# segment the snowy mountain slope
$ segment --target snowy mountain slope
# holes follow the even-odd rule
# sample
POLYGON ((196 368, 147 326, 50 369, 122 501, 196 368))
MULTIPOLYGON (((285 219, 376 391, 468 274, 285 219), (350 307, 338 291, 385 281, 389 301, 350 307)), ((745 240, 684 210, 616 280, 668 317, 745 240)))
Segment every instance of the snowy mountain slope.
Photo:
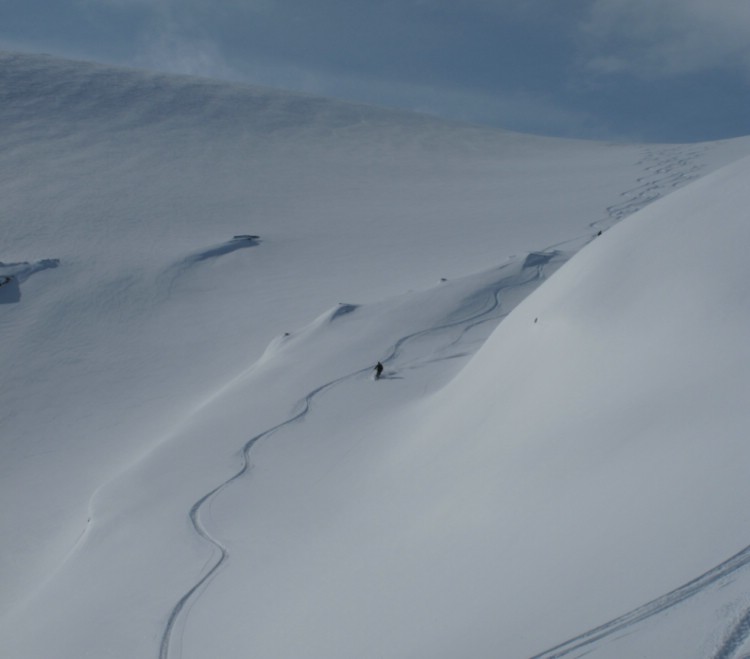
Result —
MULTIPOLYGON (((455 448, 455 437, 472 425, 472 452, 491 452, 492 487, 477 473, 473 506, 495 516, 483 529, 496 535, 498 544, 532 526, 543 531, 541 540, 503 553, 523 596, 514 600, 515 616, 525 620, 548 612, 558 625, 581 616, 581 630, 689 582, 742 550, 748 544, 745 479, 747 410, 744 398, 750 384, 750 359, 745 338, 749 324, 746 243, 747 178, 750 161, 744 160, 637 214, 579 254, 503 323, 472 361, 420 416, 429 421, 411 438, 445 456, 455 476, 461 465, 476 464, 465 448, 455 448), (524 514, 517 529, 498 523, 508 513, 499 502, 518 501, 524 514), (533 565, 527 576, 519 566, 533 565)), ((709 617, 702 608, 683 618, 678 634, 659 635, 644 655, 627 651, 628 640, 614 648, 601 644, 594 656, 711 656, 693 621, 711 618, 721 611, 716 604, 709 617), (692 652, 675 652, 675 636, 692 639, 692 652)), ((747 574, 725 574, 725 583, 739 578, 747 585, 747 574)), ((464 498, 468 479, 457 477, 464 498)), ((442 484, 445 499, 457 495, 442 484)), ((732 597, 747 600, 736 588, 732 597)), ((721 624, 731 629, 731 616, 721 624)))
MULTIPOLYGON (((243 654, 247 616, 269 632, 257 641, 269 656, 283 656, 275 629, 297 629, 290 643, 306 643, 306 656, 351 650, 379 629, 388 630, 388 654, 403 655, 424 637, 399 610, 362 617, 349 590, 359 582, 338 577, 363 570, 369 554, 355 555, 352 519, 382 520, 372 498, 333 521, 327 512, 352 483, 364 483, 390 506, 402 500, 398 491, 367 475, 385 458, 410 446, 395 429, 388 443, 367 434, 400 409, 410 424, 416 402, 449 380, 510 308, 572 251, 629 213, 749 151, 748 140, 685 146, 625 146, 542 139, 446 123, 429 118, 187 78, 175 78, 26 56, 3 55, 0 70, 0 214, 3 230, 0 306, 4 378, 0 383, 0 495, 3 499, 0 627, 11 656, 194 656, 243 654), (289 560, 312 542, 314 559, 325 569, 332 546, 342 566, 334 582, 308 588, 315 576, 289 560), (307 596, 326 593, 317 617, 345 602, 352 625, 343 640, 311 613, 307 596), (525 253, 555 246, 565 249, 548 264, 525 260, 525 253), (365 374, 377 358, 385 359, 388 377, 375 388, 365 374), (251 479, 245 478, 243 448, 252 449, 251 479), (502 271, 487 270, 515 254, 502 271)), ((443 604, 422 612, 427 629, 472 598, 458 584, 443 604)), ((581 631, 573 622, 549 631, 549 645, 581 631)), ((388 580, 377 587, 384 610, 394 605, 388 580)), ((445 625, 428 638, 457 641, 456 627, 445 625)), ((400 551, 399 540, 386 534, 379 540, 400 551)), ((472 625, 481 640, 485 624, 479 615, 472 625)))
MULTIPOLYGON (((644 603, 639 615, 592 639, 599 644, 575 643, 540 656, 593 651, 593 656, 737 656, 747 638, 747 551, 724 563, 747 543, 744 465, 748 359, 744 345, 747 282, 742 215, 748 160, 641 213, 585 249, 508 317, 466 368, 441 391, 425 399, 419 390, 444 364, 434 346, 457 346, 438 323, 387 365, 388 379, 374 388, 361 369, 328 380, 326 390, 315 390, 301 427, 295 420, 252 448, 253 475, 230 480, 201 512, 200 523, 231 557, 192 605, 167 656, 240 656, 251 648, 261 656, 527 656, 644 603), (724 217, 719 228, 706 219, 724 217)), ((313 330, 337 345, 327 359, 344 361, 342 342, 328 326, 328 317, 313 330)), ((350 324, 368 309, 355 309, 346 318, 350 324)))

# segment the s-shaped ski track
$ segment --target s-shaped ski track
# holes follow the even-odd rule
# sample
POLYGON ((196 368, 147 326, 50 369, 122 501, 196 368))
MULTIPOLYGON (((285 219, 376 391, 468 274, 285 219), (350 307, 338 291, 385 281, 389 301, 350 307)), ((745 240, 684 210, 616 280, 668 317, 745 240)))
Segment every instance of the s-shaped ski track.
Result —
MULTIPOLYGON (((176 646, 176 634, 187 607, 193 603, 227 560, 229 553, 226 547, 208 531, 202 520, 202 512, 214 497, 248 472, 250 463, 249 456, 254 446, 261 440, 270 436, 279 430, 304 418, 310 410, 314 399, 319 395, 349 379, 357 377, 372 370, 368 366, 327 382, 309 392, 293 409, 300 409, 287 419, 252 437, 244 443, 241 450, 242 462, 240 467, 234 474, 200 497, 191 507, 189 513, 190 523, 197 534, 216 549, 218 557, 198 581, 184 593, 170 611, 160 642, 159 659, 171 659, 176 646)), ((485 289, 491 301, 478 311, 456 320, 414 332, 401 338, 396 342, 383 360, 384 363, 394 360, 401 352, 404 345, 423 336, 437 333, 464 325, 463 335, 476 325, 493 320, 499 320, 507 314, 492 317, 492 313, 501 306, 500 297, 502 290, 522 286, 543 278, 545 266, 560 256, 560 251, 530 253, 516 275, 505 275, 485 289)), ((451 346, 460 341, 460 337, 451 341, 451 346)), ((178 646, 175 657, 181 656, 181 650, 178 646)))
POLYGON ((317 395, 347 379, 369 370, 369 367, 333 380, 313 390, 302 399, 300 411, 284 421, 254 436, 244 443, 241 451, 242 461, 240 469, 227 479, 205 494, 192 505, 189 514, 190 522, 197 534, 218 550, 218 558, 203 576, 179 599, 170 612, 160 643, 159 659, 169 659, 175 630, 180 617, 186 606, 198 597, 199 593, 216 574, 219 569, 225 562, 229 555, 227 548, 216 538, 210 534, 202 522, 201 513, 204 507, 216 495, 245 474, 249 468, 249 454, 257 442, 271 435, 282 428, 300 420, 309 412, 312 401, 317 395))

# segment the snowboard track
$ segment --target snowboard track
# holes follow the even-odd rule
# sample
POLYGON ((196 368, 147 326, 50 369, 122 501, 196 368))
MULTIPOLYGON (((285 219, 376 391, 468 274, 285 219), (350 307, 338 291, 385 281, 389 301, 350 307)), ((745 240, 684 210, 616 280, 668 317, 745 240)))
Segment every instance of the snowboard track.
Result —
MULTIPOLYGON (((346 381, 369 372, 372 368, 368 366, 343 375, 315 388, 297 402, 290 417, 247 440, 241 448, 241 466, 235 473, 199 498, 191 507, 188 515, 190 523, 196 534, 214 548, 216 557, 202 576, 180 598, 170 611, 162 633, 158 659, 170 659, 172 655, 181 656, 182 629, 179 625, 184 625, 184 615, 229 558, 229 552, 219 539, 209 532, 202 519, 202 512, 215 496, 250 471, 250 453, 255 445, 285 427, 302 420, 311 410, 314 399, 326 391, 346 381)), ((508 313, 494 314, 501 306, 501 294, 505 290, 526 285, 544 279, 546 266, 555 261, 564 261, 565 257, 560 251, 535 252, 527 256, 517 272, 505 273, 505 269, 516 264, 510 263, 500 267, 504 275, 477 293, 485 300, 480 309, 458 319, 411 333, 399 338, 381 361, 385 364, 393 361, 401 354, 405 344, 425 336, 456 328, 462 327, 461 334, 449 343, 448 347, 455 346, 468 331, 476 326, 494 321, 499 322, 508 313)))

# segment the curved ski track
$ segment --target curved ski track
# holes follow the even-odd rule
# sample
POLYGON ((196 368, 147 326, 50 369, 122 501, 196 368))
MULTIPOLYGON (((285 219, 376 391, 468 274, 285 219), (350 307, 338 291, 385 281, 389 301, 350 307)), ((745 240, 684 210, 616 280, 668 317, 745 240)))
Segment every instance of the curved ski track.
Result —
POLYGON ((242 465, 236 473, 205 494, 193 504, 188 515, 192 525, 197 534, 217 549, 219 553, 219 558, 208 570, 177 602, 170 613, 161 639, 159 659, 168 659, 171 647, 172 636, 180 615, 185 607, 202 588, 206 585, 229 556, 228 550, 221 542, 210 534, 202 523, 200 514, 204 505, 210 501, 213 497, 232 483, 243 476, 249 469, 249 454, 253 447, 258 441, 271 435, 280 429, 299 420, 307 414, 310 408, 313 398, 322 392, 357 374, 368 371, 369 367, 333 380, 315 389, 306 395, 300 402, 302 406, 300 411, 284 421, 250 438, 243 446, 241 451, 242 459, 242 465))
MULTIPOLYGON (((518 273, 507 275, 477 293, 492 296, 488 306, 475 314, 437 326, 418 331, 403 337, 396 342, 386 356, 381 361, 385 364, 399 356, 404 345, 408 342, 423 336, 450 329, 463 326, 460 334, 443 348, 448 349, 460 343, 462 337, 472 329, 482 324, 500 320, 506 316, 509 312, 491 316, 493 312, 501 306, 500 297, 503 291, 513 287, 521 287, 544 277, 544 267, 555 259, 563 257, 562 252, 552 250, 548 252, 534 252, 527 256, 518 273)), ((509 267, 512 263, 500 268, 509 267)))
MULTIPOLYGON (((310 410, 314 399, 320 394, 347 380, 371 371, 370 365, 327 382, 312 390, 293 407, 299 410, 287 419, 252 437, 241 447, 242 463, 237 472, 198 499, 190 508, 189 519, 196 533, 218 551, 218 557, 203 575, 174 605, 169 615, 161 637, 159 659, 169 659, 174 647, 175 631, 188 604, 192 604, 226 561, 229 555, 227 548, 205 528, 201 515, 202 511, 212 498, 248 472, 250 464, 249 455, 256 443, 281 429, 302 419, 310 410)), ((512 287, 525 285, 544 277, 544 267, 562 253, 554 251, 547 253, 532 253, 522 265, 518 273, 505 275, 486 288, 479 291, 478 295, 491 295, 491 300, 478 311, 459 319, 411 333, 399 339, 381 361, 385 363, 393 361, 401 352, 405 344, 420 337, 458 327, 464 326, 460 336, 449 343, 449 347, 459 342, 461 337, 472 328, 480 324, 503 318, 507 314, 490 315, 501 306, 500 296, 502 291, 512 287)), ((177 656, 182 653, 178 649, 177 656)))
MULTIPOLYGON (((218 550, 219 557, 198 581, 181 597, 171 610, 161 638, 159 659, 170 659, 174 632, 186 606, 196 599, 228 558, 228 549, 206 530, 201 519, 201 511, 214 496, 246 473, 249 468, 249 453, 258 441, 301 419, 310 411, 313 399, 321 393, 349 379, 370 371, 369 366, 330 381, 309 392, 295 407, 301 409, 287 419, 249 439, 242 447, 242 466, 236 473, 197 500, 190 509, 189 518, 197 534, 218 550)), ((638 186, 621 193, 624 200, 606 209, 607 218, 590 223, 590 229, 608 228, 662 196, 665 190, 678 188, 697 178, 704 165, 694 162, 707 150, 706 146, 685 153, 680 146, 668 147, 658 150, 648 150, 638 164, 643 164, 646 174, 637 179, 638 186)), ((553 659, 586 648, 595 642, 653 616, 684 601, 750 563, 750 545, 730 559, 688 583, 625 614, 556 646, 529 659, 553 659)), ((502 318, 508 314, 490 315, 501 306, 500 293, 511 286, 522 286, 544 276, 544 266, 562 253, 554 249, 568 243, 578 242, 577 238, 550 246, 535 254, 546 257, 539 263, 526 261, 517 275, 509 274, 484 291, 492 291, 492 299, 488 305, 470 316, 415 332, 399 339, 381 361, 386 364, 399 356, 405 344, 417 338, 463 325, 463 330, 446 348, 454 346, 475 326, 502 318), (511 283, 528 268, 528 276, 511 283)), ((712 659, 730 659, 750 636, 750 607, 734 626, 712 659)))

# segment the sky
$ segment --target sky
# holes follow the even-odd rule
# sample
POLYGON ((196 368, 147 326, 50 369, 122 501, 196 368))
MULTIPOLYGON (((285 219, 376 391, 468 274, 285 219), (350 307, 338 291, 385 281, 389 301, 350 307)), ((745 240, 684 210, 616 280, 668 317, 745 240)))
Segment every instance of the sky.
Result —
POLYGON ((0 49, 50 54, 168 72, 200 75, 430 113, 444 117, 537 134, 630 141, 692 142, 750 134, 750 0, 541 0, 205 0, 0 0, 0 49))

